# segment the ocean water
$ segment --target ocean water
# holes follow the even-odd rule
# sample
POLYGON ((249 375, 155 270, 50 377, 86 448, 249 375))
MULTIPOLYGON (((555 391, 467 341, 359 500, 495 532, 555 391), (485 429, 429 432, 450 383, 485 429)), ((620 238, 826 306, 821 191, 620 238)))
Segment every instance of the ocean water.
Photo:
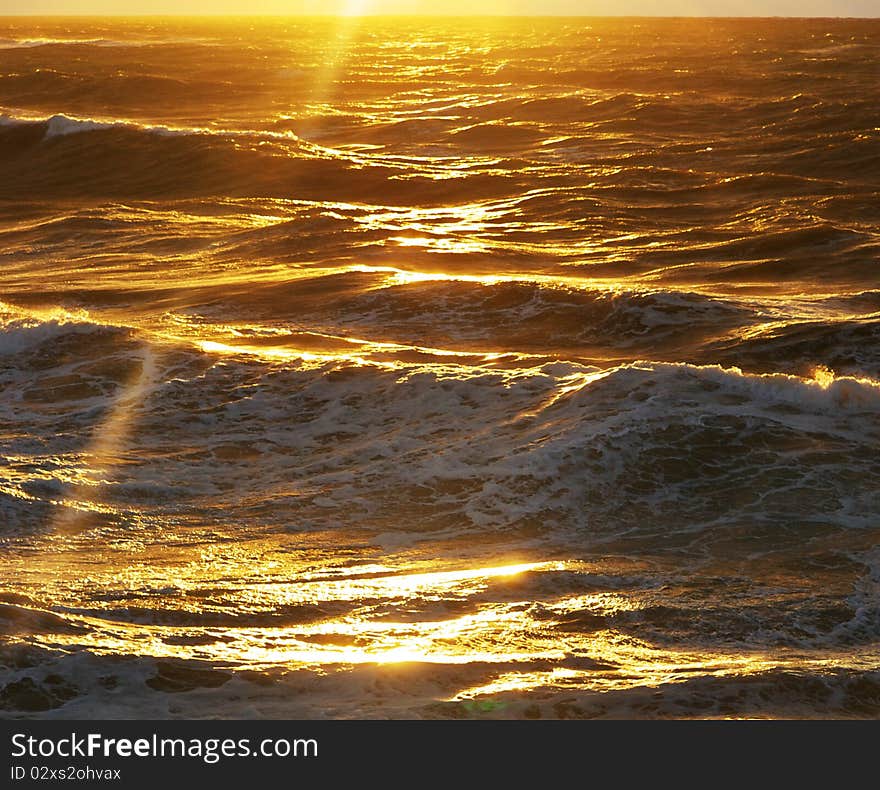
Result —
POLYGON ((458 717, 877 717, 880 707, 880 22, 812 20, 377 19, 185 20, 0 20, 0 714, 7 717, 458 717))

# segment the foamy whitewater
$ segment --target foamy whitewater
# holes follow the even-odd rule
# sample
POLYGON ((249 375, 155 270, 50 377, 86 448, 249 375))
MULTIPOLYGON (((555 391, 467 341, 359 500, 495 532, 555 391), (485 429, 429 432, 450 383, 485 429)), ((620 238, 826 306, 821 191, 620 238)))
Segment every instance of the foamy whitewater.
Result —
POLYGON ((880 712, 880 110, 880 22, 850 21, 326 19, 240 21, 0 21, 0 714, 7 717, 262 717, 301 718, 876 717, 880 712))

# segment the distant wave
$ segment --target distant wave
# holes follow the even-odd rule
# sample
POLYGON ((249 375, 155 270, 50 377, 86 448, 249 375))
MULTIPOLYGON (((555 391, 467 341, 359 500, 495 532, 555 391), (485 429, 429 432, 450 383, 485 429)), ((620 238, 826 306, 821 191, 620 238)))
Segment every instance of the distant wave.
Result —
MULTIPOLYGON (((449 280, 427 281, 351 295, 339 278, 319 294, 297 298, 296 290, 284 285, 267 285, 229 299, 247 312, 249 303, 275 304, 293 320, 306 319, 319 325, 354 328, 368 335, 419 338, 424 344, 459 344, 466 342, 479 347, 526 350, 574 348, 598 345, 620 349, 648 341, 656 348, 685 338, 692 344, 701 333, 722 333, 734 325, 750 323, 751 311, 744 305, 691 293, 653 289, 627 290, 623 288, 593 289, 520 281, 488 283, 449 280)), ((346 275, 350 280, 367 283, 372 275, 346 275)))
POLYGON ((210 130, 172 128, 165 126, 149 126, 127 121, 104 121, 85 118, 78 118, 57 114, 45 119, 41 118, 23 118, 2 114, 0 118, 0 129, 14 130, 34 130, 43 132, 41 141, 45 142, 60 137, 70 135, 113 130, 136 132, 161 136, 168 136, 210 134, 210 130))
POLYGON ((101 38, 69 38, 47 37, 35 37, 33 38, 0 38, 0 49, 30 49, 40 47, 94 47, 121 48, 159 46, 172 46, 189 44, 208 45, 212 43, 210 39, 184 37, 176 38, 119 39, 101 38))
POLYGON ((32 196, 90 194, 94 196, 161 197, 214 194, 314 195, 316 191, 341 194, 346 190, 378 196, 390 172, 377 166, 372 173, 363 170, 348 160, 301 141, 291 134, 172 128, 164 126, 145 126, 126 121, 100 121, 56 115, 46 119, 3 118, 0 122, 0 151, 5 152, 0 168, 8 177, 6 191, 0 186, 0 196, 24 191, 32 196))

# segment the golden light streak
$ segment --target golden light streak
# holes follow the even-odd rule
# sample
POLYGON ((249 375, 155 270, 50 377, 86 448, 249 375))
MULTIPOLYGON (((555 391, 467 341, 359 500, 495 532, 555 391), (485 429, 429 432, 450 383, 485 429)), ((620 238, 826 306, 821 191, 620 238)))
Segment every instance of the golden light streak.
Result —
POLYGON ((65 533, 74 531, 81 525, 84 514, 91 511, 113 512, 113 509, 103 509, 94 500, 100 498, 100 490, 124 454, 126 445, 135 425, 137 410, 157 383, 157 361, 151 348, 144 343, 139 350, 141 361, 138 371, 123 386, 109 408, 107 417, 93 429, 93 439, 85 451, 89 459, 89 480, 78 484, 67 491, 61 503, 64 507, 51 525, 54 532, 65 533))
POLYGON ((319 70, 315 78, 312 88, 312 96, 315 103, 322 104, 327 103, 332 96, 334 90, 333 86, 341 69, 350 56, 351 44, 359 28, 359 19, 369 5, 370 0, 345 0, 339 15, 336 19, 336 30, 328 49, 323 55, 323 65, 319 70))
POLYGON ((401 286, 430 282, 469 282, 489 286, 505 283, 532 283, 544 286, 568 287, 583 290, 601 290, 612 292, 619 290, 624 286, 621 282, 586 278, 577 276, 545 275, 534 273, 473 274, 450 272, 430 272, 404 269, 388 266, 374 266, 361 264, 348 267, 347 271, 375 274, 387 274, 387 279, 378 287, 401 286))

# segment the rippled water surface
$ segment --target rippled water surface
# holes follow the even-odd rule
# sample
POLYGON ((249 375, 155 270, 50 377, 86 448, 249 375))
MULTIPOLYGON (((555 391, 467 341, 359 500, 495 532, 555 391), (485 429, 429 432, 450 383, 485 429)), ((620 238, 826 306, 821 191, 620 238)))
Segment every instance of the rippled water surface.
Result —
POLYGON ((880 713, 880 112, 880 23, 860 21, 327 19, 242 21, 0 20, 0 712, 7 717, 873 717, 880 713))

